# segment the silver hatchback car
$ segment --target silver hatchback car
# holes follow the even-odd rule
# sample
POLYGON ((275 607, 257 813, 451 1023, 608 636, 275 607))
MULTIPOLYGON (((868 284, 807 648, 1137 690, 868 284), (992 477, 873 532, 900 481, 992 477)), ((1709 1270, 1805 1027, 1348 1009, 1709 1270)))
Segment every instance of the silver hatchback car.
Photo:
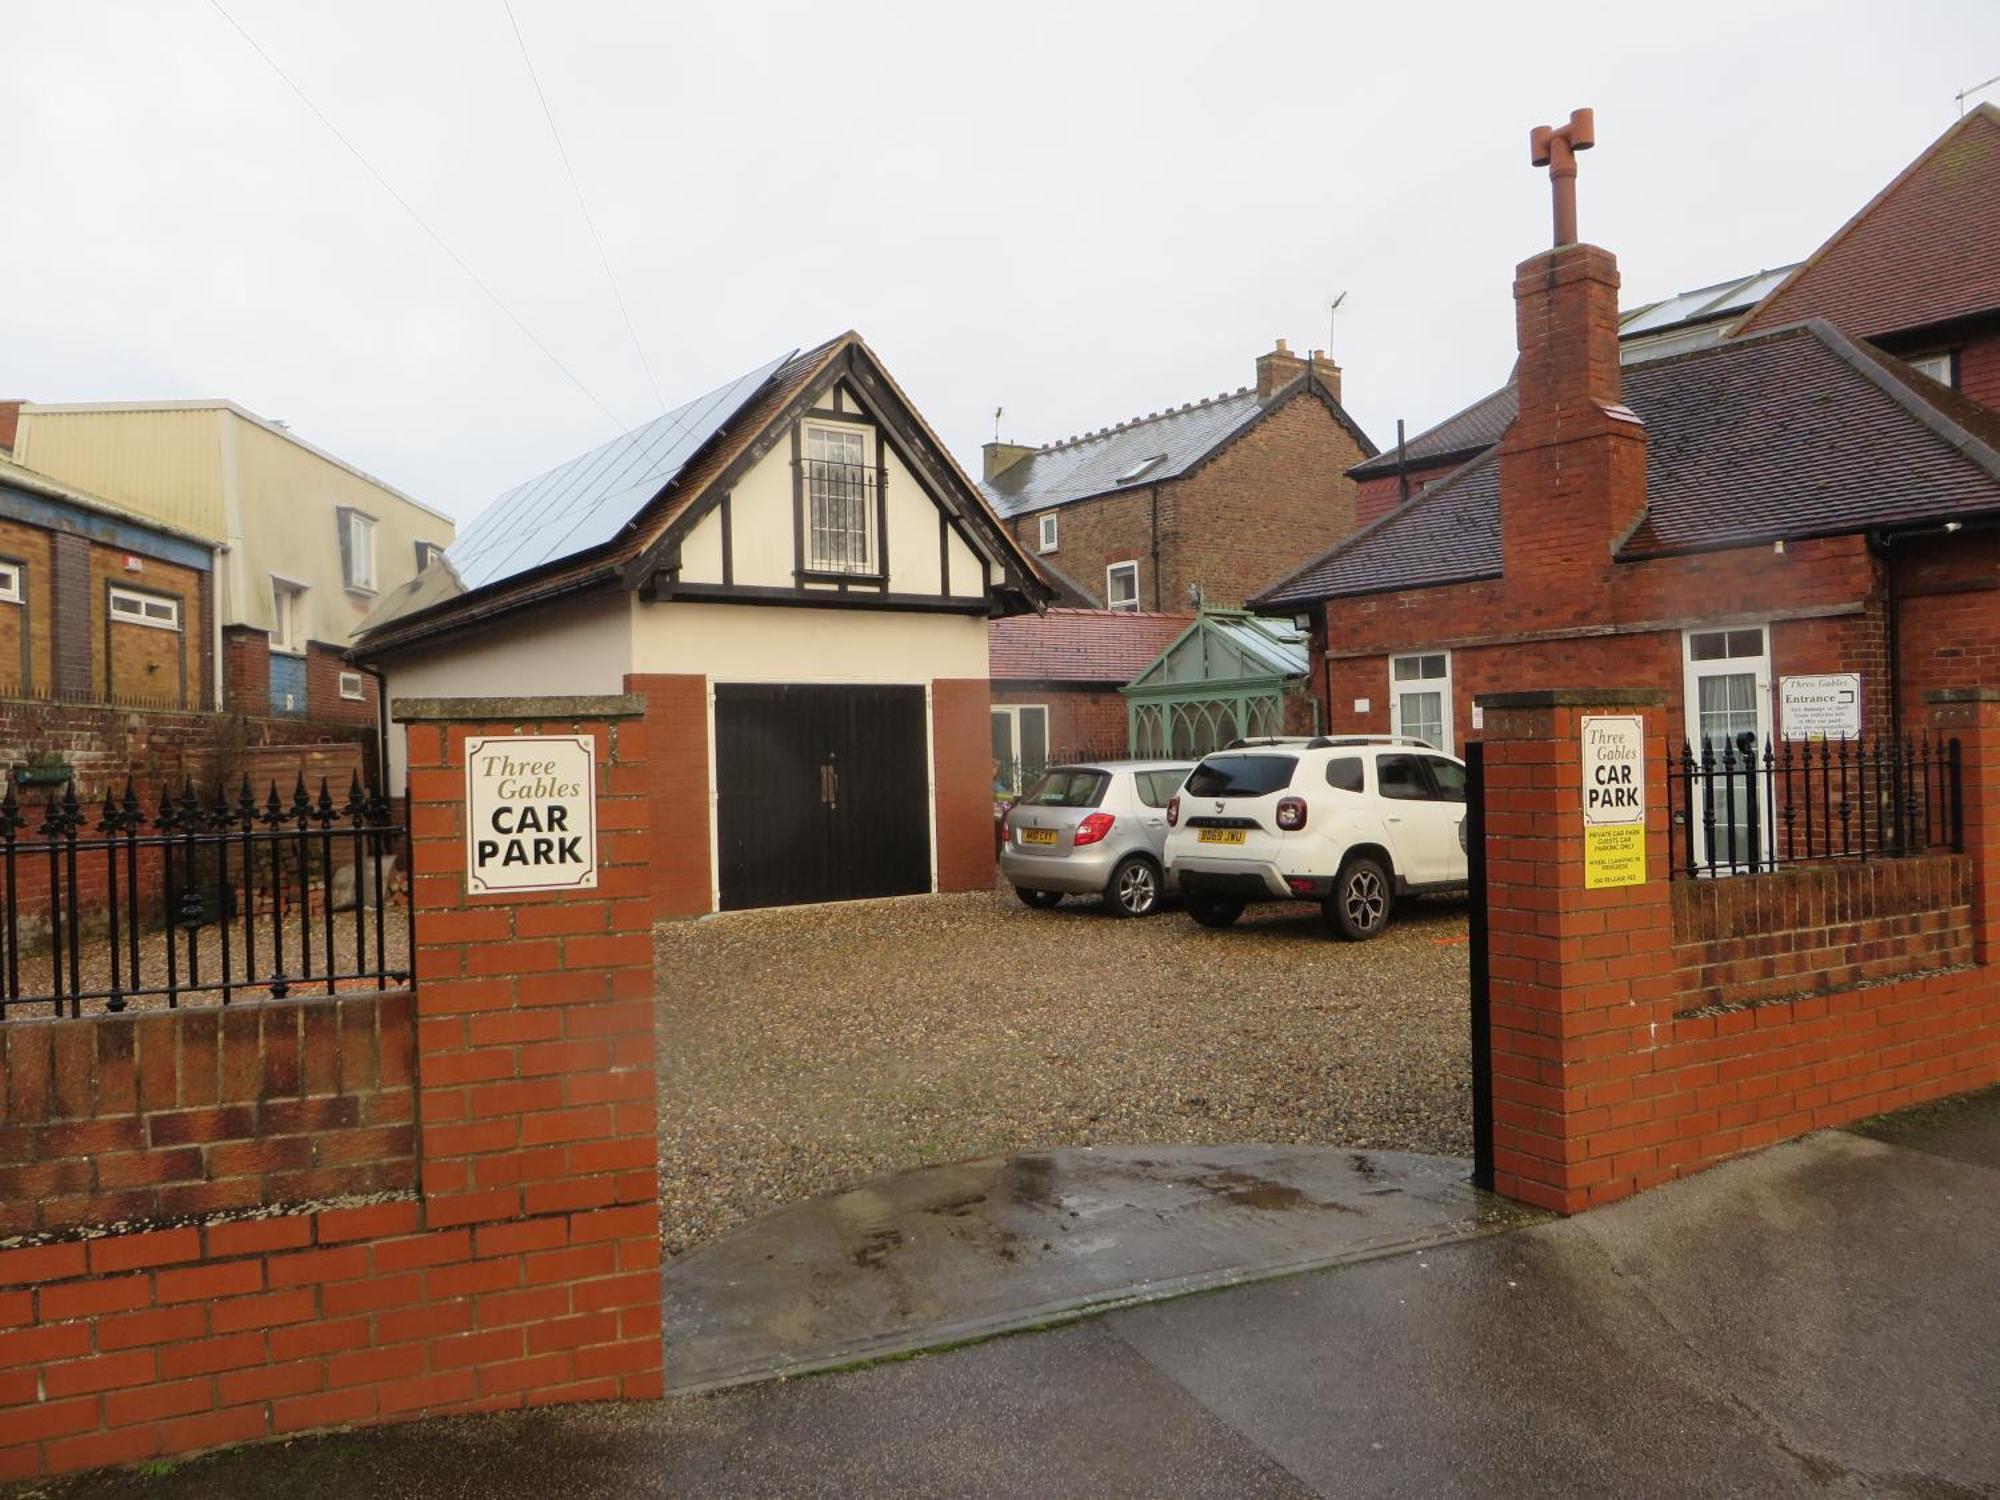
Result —
POLYGON ((1047 769, 1006 816, 999 869, 1027 906, 1053 907, 1067 894, 1102 896, 1111 911, 1122 918, 1152 915, 1170 888, 1162 852, 1167 832, 1166 807, 1191 769, 1191 763, 1156 759, 1065 764, 1047 769))

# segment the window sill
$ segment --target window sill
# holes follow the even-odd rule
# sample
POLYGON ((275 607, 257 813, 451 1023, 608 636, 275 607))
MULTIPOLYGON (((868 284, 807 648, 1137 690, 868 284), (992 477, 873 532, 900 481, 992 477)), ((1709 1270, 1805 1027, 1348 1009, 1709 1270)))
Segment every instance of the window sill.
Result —
POLYGON ((849 583, 886 584, 886 575, 880 572, 862 572, 807 568, 799 572, 798 577, 801 583, 826 583, 830 582, 849 583))

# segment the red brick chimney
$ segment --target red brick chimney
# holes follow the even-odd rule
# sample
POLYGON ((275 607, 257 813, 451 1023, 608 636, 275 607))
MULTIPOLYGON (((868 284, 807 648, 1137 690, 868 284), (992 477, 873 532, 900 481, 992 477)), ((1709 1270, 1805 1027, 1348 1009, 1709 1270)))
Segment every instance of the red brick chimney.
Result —
POLYGON ((0 400, 0 453, 11 453, 15 445, 20 411, 25 402, 21 400, 0 400))
POLYGON ((1536 130, 1536 162, 1555 166, 1557 245, 1519 265, 1514 286, 1517 320, 1519 414, 1500 448, 1500 500, 1503 567, 1508 586, 1546 592, 1554 612, 1565 590, 1601 581, 1615 548, 1641 516, 1645 506, 1645 430, 1639 419, 1622 404, 1618 338, 1618 273, 1614 255, 1598 246, 1563 241, 1574 236, 1574 150, 1591 145, 1589 112, 1579 111, 1562 131, 1536 130))

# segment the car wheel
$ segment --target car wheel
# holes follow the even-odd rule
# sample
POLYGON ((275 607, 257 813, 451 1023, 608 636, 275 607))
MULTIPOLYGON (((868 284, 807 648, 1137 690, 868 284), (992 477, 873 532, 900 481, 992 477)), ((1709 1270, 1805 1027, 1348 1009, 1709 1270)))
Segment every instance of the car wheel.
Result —
POLYGON ((1236 922, 1243 912, 1244 906, 1242 902, 1190 895, 1184 899, 1185 910, 1201 925, 1212 928, 1225 928, 1236 922))
POLYGON ((1341 937, 1349 941, 1365 941, 1378 935, 1388 925, 1393 905, 1393 890, 1388 873, 1377 859, 1367 856, 1356 856, 1343 865, 1325 905, 1327 921, 1341 937))
POLYGON ((1157 910, 1160 901, 1162 878, 1158 867, 1143 856, 1132 856, 1121 862, 1114 871, 1105 891, 1105 900, 1113 913, 1122 918, 1139 918, 1151 915, 1157 910))
POLYGON ((1062 899, 1061 893, 1052 891, 1033 890, 1016 886, 1016 895, 1024 905, 1037 909, 1046 909, 1055 907, 1062 899))

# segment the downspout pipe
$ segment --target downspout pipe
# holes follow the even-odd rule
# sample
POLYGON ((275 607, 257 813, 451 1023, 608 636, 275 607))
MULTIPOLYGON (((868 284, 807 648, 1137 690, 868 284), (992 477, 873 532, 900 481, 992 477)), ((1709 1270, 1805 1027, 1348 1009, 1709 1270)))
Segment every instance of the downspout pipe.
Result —
POLYGON ((1159 512, 1160 487, 1157 481, 1150 486, 1151 495, 1150 514, 1151 546, 1151 567, 1153 586, 1153 611, 1157 613, 1162 609, 1161 598, 1159 512))

